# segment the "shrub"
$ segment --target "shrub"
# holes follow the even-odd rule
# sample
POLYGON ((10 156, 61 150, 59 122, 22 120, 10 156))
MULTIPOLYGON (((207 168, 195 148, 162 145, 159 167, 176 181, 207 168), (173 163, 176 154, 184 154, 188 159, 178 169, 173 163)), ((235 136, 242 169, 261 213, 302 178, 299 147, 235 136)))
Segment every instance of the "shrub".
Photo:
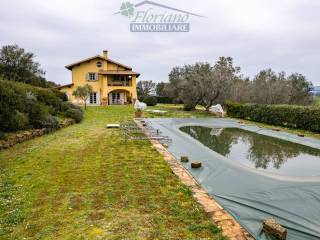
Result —
POLYGON ((72 109, 76 109, 82 111, 82 108, 80 106, 73 104, 70 102, 63 102, 61 105, 60 111, 62 112, 66 112, 67 110, 71 108, 72 109))
POLYGON ((78 123, 82 121, 83 117, 83 111, 78 109, 73 108, 69 108, 65 113, 65 116, 70 118, 74 119, 76 123, 78 123))
POLYGON ((186 111, 190 111, 195 110, 195 106, 196 107, 193 103, 189 103, 185 102, 183 106, 183 110, 186 111))
POLYGON ((59 112, 61 104, 62 104, 62 99, 59 98, 52 90, 44 89, 39 89, 36 94, 37 100, 45 104, 46 105, 50 106, 50 111, 48 111, 52 114, 56 114, 59 112))
POLYGON ((127 100, 128 104, 131 104, 132 102, 132 97, 131 96, 127 96, 127 100))
POLYGON ((39 126, 41 126, 43 128, 48 128, 53 129, 57 128, 59 123, 57 119, 53 116, 51 115, 47 115, 45 118, 39 121, 39 126))
POLYGON ((27 99, 26 102, 26 106, 25 110, 28 115, 31 125, 35 128, 42 128, 42 120, 43 122, 48 114, 48 110, 45 105, 44 105, 37 101, 27 99))
POLYGON ((174 103, 173 102, 171 98, 167 97, 157 96, 156 99, 157 99, 157 103, 170 104, 174 103))
POLYGON ((25 113, 19 112, 21 111, 16 111, 14 118, 14 123, 17 129, 17 130, 21 130, 26 129, 29 125, 29 118, 27 114, 25 113))
MULTIPOLYGON (((56 119, 52 116, 61 114, 63 115, 70 109, 74 109, 78 112, 78 116, 82 112, 81 108, 70 103, 65 102, 61 99, 63 96, 55 90, 36 87, 26 84, 16 82, 0 80, 0 131, 7 132, 11 132, 28 128, 37 128, 48 127, 53 128, 57 125, 56 119)), ((77 116, 77 120, 81 118, 77 116)))
POLYGON ((64 101, 68 101, 68 97, 66 93, 62 92, 57 89, 50 89, 60 100, 64 101))
POLYGON ((152 96, 147 96, 149 97, 145 97, 143 100, 143 102, 147 104, 147 106, 155 106, 157 103, 157 98, 152 96))
POLYGON ((228 115, 232 117, 240 118, 273 125, 295 128, 310 131, 316 132, 320 132, 320 107, 306 106, 282 105, 271 105, 249 104, 243 104, 228 102, 225 103, 228 115))

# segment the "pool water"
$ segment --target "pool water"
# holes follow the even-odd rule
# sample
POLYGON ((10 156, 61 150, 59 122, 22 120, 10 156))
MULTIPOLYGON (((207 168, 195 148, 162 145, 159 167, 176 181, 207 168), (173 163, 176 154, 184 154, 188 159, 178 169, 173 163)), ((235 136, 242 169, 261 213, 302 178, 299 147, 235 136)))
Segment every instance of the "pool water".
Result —
POLYGON ((276 138, 267 136, 237 128, 212 128, 200 126, 186 126, 179 129, 200 142, 207 147, 220 154, 238 163, 246 166, 264 171, 275 173, 288 176, 320 176, 320 150, 310 147, 276 138))

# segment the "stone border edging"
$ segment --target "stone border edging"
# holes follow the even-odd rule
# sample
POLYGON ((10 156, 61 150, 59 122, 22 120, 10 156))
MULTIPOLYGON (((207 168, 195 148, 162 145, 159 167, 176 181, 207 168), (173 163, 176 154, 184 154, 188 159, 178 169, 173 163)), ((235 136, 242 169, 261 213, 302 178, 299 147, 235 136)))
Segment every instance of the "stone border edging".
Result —
POLYGON ((65 120, 58 124, 57 128, 49 128, 33 129, 21 132, 14 134, 7 139, 5 140, 0 140, 0 150, 7 149, 19 143, 47 134, 55 131, 69 126, 75 123, 76 122, 72 119, 65 119, 65 120))
MULTIPOLYGON (((231 240, 255 240, 242 226, 209 195, 189 172, 159 141, 155 140, 150 140, 154 148, 162 155, 174 174, 179 177, 180 181, 189 188, 192 192, 193 196, 198 203, 203 207, 208 217, 222 230, 222 234, 227 237, 231 240)), ((138 127, 142 129, 146 135, 149 135, 148 129, 144 128, 140 122, 136 120, 134 120, 138 127)))

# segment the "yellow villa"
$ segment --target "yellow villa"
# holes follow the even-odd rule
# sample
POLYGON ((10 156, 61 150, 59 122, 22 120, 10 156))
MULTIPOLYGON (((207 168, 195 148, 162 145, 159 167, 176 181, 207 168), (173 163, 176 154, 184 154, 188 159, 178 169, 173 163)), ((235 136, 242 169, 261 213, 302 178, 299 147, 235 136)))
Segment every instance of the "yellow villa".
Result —
POLYGON ((108 51, 104 50, 102 56, 100 55, 85 59, 66 66, 68 70, 72 71, 72 83, 70 84, 58 87, 58 89, 66 94, 69 100, 75 103, 81 103, 79 99, 75 98, 72 94, 75 89, 79 86, 82 86, 88 84, 92 86, 93 90, 88 99, 86 104, 97 105, 118 105, 134 103, 137 98, 136 81, 140 74, 133 71, 131 67, 125 65, 108 58, 108 51))

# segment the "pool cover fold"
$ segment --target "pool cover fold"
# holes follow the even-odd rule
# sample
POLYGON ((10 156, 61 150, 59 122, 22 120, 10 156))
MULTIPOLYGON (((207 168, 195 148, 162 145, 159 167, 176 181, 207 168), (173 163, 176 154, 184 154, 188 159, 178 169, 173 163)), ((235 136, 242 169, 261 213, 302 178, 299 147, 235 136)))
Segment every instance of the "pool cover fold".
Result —
POLYGON ((166 119, 146 119, 153 127, 172 139, 172 142, 167 149, 178 159, 183 155, 187 155, 192 160, 201 161, 204 167, 200 169, 191 169, 190 163, 183 163, 184 166, 205 189, 218 202, 249 232, 257 239, 269 239, 262 231, 262 221, 267 218, 274 217, 282 225, 289 230, 287 239, 292 240, 305 239, 307 240, 320 239, 320 169, 319 172, 319 177, 302 177, 284 176, 252 169, 243 165, 234 162, 210 149, 178 129, 184 126, 202 126, 214 128, 238 128, 277 138, 320 149, 320 140, 309 138, 303 138, 284 132, 277 132, 267 129, 263 129, 253 125, 244 125, 235 120, 210 118, 200 119, 166 119))

